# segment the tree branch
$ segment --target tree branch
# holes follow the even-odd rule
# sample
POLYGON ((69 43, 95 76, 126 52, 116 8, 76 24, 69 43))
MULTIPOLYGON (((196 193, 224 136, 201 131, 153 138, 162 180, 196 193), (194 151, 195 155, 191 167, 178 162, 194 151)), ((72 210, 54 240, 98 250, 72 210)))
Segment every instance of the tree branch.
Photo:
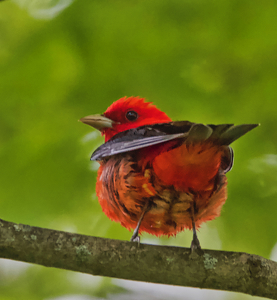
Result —
POLYGON ((132 280, 175 285, 240 292, 252 295, 277 299, 277 263, 256 255, 234 252, 204 250, 204 255, 190 255, 190 248, 185 248, 162 246, 157 246, 124 241, 114 240, 76 234, 8 222, 0 219, 0 257, 52 267, 59 268, 91 274, 132 280))

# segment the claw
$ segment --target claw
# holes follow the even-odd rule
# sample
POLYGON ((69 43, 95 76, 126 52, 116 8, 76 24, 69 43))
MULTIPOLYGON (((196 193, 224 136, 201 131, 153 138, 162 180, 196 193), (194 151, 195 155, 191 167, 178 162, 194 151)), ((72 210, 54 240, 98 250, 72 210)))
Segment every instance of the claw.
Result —
POLYGON ((197 233, 193 233, 193 239, 191 243, 191 252, 193 252, 198 249, 202 250, 201 249, 201 248, 199 240, 196 234, 197 233))
POLYGON ((130 241, 133 242, 138 242, 136 243, 140 244, 140 238, 138 235, 134 237, 133 235, 130 241))
POLYGON ((139 234, 139 230, 140 222, 138 222, 138 224, 134 231, 130 241, 133 242, 138 242, 139 245, 140 242, 140 238, 138 234, 139 234))

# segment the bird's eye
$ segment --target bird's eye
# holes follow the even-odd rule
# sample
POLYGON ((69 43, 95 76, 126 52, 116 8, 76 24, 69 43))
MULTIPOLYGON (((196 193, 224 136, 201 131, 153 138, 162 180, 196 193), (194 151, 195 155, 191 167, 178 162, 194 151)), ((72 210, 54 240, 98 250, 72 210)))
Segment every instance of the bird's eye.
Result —
POLYGON ((138 116, 137 112, 136 112, 132 110, 131 110, 127 112, 126 115, 127 120, 132 121, 136 121, 138 117, 138 116))

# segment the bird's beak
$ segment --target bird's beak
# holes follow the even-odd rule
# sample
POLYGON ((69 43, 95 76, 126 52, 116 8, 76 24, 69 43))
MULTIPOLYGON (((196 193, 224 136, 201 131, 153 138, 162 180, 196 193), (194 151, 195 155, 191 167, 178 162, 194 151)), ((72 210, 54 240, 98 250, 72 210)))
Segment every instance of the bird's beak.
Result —
POLYGON ((106 128, 112 128, 113 123, 115 123, 115 122, 108 118, 104 117, 105 116, 98 114, 100 115, 91 115, 80 119, 80 121, 97 129, 100 131, 101 131, 106 128))

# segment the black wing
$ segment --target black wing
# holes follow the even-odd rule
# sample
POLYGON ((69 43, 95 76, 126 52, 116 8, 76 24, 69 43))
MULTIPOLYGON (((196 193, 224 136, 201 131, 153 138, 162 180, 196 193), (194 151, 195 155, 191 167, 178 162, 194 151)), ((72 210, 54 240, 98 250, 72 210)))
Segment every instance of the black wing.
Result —
POLYGON ((179 133, 177 134, 164 135, 160 135, 149 137, 144 137, 134 136, 132 140, 127 140, 121 139, 115 140, 112 142, 109 141, 101 146, 95 150, 91 157, 91 160, 101 160, 102 158, 122 153, 136 150, 150 146, 158 144, 178 138, 184 137, 184 133, 179 133))
MULTIPOLYGON (((233 141, 258 125, 256 124, 234 126, 233 124, 211 125, 207 125, 192 123, 188 121, 181 121, 179 122, 173 122, 142 126, 122 132, 116 135, 107 142, 95 150, 91 157, 91 160, 100 160, 106 157, 118 154, 136 150, 180 138, 185 139, 188 143, 192 142, 203 141, 209 139, 218 144, 224 145, 228 145, 233 141)), ((226 166, 226 171, 228 171, 231 166, 226 166)))

